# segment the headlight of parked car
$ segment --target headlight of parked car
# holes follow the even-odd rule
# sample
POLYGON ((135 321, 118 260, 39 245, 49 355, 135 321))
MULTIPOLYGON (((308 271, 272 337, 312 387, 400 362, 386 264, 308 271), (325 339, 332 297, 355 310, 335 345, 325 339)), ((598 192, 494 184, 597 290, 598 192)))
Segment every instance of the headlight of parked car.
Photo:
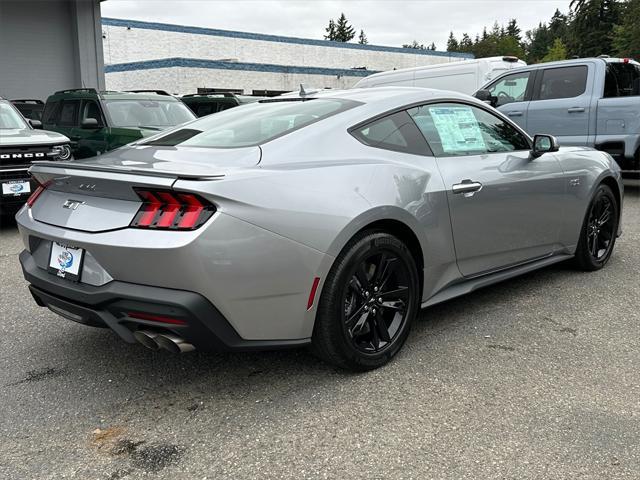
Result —
POLYGON ((60 145, 52 147, 51 156, 56 160, 69 160, 71 157, 71 148, 67 145, 60 145))

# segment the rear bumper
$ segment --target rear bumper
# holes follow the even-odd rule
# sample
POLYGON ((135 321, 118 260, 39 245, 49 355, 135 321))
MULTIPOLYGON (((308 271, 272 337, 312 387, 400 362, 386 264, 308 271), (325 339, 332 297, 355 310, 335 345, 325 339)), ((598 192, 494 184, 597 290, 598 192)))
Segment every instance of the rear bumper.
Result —
POLYGON ((26 280, 30 283, 29 288, 38 305, 45 307, 66 318, 86 325, 111 328, 127 343, 136 343, 133 332, 140 329, 148 329, 174 333, 203 351, 245 351, 300 347, 308 344, 310 339, 292 340, 244 340, 218 310, 204 296, 193 292, 114 281, 102 286, 94 286, 71 282, 57 277, 38 267, 30 253, 24 250, 19 257, 26 280), (136 319, 127 316, 127 312, 136 312, 169 317, 183 321, 184 325, 171 325, 153 321, 136 319))

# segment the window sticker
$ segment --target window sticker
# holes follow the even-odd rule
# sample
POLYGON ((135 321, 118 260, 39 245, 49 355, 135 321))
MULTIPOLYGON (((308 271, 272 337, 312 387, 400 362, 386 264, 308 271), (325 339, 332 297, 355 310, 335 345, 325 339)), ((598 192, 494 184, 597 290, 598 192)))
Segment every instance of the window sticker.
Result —
POLYGON ((429 107, 430 113, 441 140, 443 152, 448 153, 454 153, 478 151, 486 151, 486 146, 477 120, 471 108, 466 106, 455 106, 453 107, 429 107))

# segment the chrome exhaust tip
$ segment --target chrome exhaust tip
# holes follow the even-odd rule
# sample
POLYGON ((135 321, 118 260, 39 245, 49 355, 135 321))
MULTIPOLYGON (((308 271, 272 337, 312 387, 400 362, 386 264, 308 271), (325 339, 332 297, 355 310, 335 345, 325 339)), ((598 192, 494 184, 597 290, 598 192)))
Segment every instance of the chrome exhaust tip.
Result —
POLYGON ((158 346, 167 350, 173 353, 184 353, 189 352, 195 350, 195 347, 191 344, 187 342, 182 338, 175 335, 169 334, 160 334, 154 339, 158 346))
POLYGON ((160 346, 157 340, 159 333, 152 331, 142 330, 138 330, 133 333, 134 338, 141 344, 148 349, 156 351, 159 350, 160 346))

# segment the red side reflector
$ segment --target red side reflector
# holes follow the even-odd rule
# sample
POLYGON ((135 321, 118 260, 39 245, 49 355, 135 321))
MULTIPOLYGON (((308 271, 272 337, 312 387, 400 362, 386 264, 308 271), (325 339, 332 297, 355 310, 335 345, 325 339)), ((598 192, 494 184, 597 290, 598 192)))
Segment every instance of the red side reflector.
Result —
POLYGON ((173 318, 139 312, 127 312, 127 316, 131 318, 144 320, 176 325, 186 325, 185 321, 173 318))
POLYGON ((630 63, 630 59, 628 58, 624 58, 623 61, 624 64, 626 64, 630 63))
POLYGON ((312 308, 319 283, 320 279, 319 277, 315 277, 312 285, 308 300, 307 309, 308 311, 312 308))

